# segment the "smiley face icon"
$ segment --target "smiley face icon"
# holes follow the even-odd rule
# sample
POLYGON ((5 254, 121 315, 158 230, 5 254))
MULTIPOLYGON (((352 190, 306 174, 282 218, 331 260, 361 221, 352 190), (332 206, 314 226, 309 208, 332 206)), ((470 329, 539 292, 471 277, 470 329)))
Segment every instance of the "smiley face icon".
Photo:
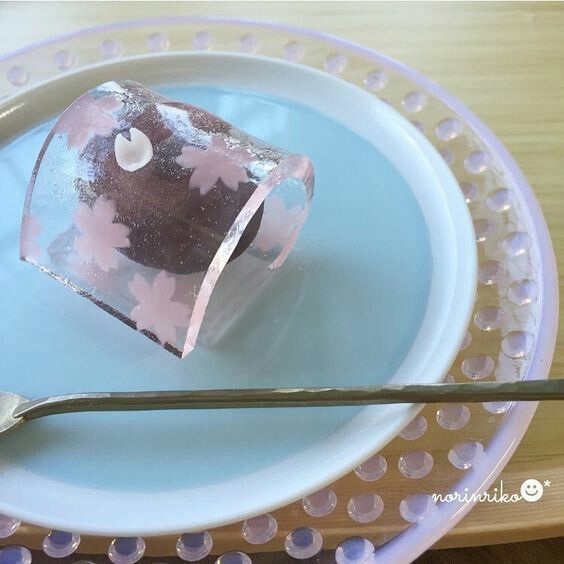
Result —
POLYGON ((520 490, 521 495, 524 500, 528 502, 535 502, 539 500, 542 496, 544 491, 543 485, 539 481, 535 479, 526 479, 522 484, 520 490))

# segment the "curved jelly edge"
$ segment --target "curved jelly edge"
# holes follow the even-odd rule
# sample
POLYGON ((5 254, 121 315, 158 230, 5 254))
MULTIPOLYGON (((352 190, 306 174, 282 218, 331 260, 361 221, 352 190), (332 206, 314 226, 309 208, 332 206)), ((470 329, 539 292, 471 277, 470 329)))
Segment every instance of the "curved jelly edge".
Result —
MULTIPOLYGON (((31 206, 36 179, 42 164, 43 158, 53 138, 58 133, 58 128, 65 114, 80 101, 84 99, 90 95, 91 90, 82 94, 71 103, 59 116, 48 133, 42 145, 34 164, 30 180, 27 186, 22 213, 21 226, 25 218, 29 213, 31 206)), ((19 256, 20 260, 30 262, 35 265, 35 261, 30 261, 25 255, 22 248, 23 238, 23 231, 20 227, 20 241, 19 256)))
MULTIPOLYGON (((195 347, 200 329, 204 321, 205 313, 215 287, 248 224, 271 193, 284 180, 295 178, 301 181, 305 192, 304 205, 304 212, 307 216, 313 193, 314 175, 310 160, 305 155, 291 155, 284 158, 261 180, 224 237, 219 248, 207 269, 193 308, 182 354, 182 358, 188 355, 195 347)), ((270 268, 278 268, 282 264, 294 245, 301 231, 302 224, 296 231, 295 236, 290 239, 281 251, 270 268)))

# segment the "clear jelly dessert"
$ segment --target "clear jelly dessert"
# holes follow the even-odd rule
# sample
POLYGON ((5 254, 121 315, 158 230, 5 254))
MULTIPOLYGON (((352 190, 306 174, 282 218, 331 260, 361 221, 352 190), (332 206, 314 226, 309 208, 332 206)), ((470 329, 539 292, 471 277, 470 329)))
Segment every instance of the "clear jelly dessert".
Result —
POLYGON ((20 256, 178 356, 185 356, 200 342, 212 347, 254 300, 286 258, 295 243, 308 214, 314 183, 313 169, 308 157, 292 154, 254 138, 216 116, 197 107, 168 99, 135 82, 106 82, 83 95, 64 112, 47 137, 34 168, 25 203, 21 232, 20 256))

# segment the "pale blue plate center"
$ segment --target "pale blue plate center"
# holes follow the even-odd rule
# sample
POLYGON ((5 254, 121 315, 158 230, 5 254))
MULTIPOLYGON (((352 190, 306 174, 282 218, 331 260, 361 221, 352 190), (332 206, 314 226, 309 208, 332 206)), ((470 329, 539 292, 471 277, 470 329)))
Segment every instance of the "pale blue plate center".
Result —
MULTIPOLYGON (((377 149, 337 122, 307 107, 267 95, 214 88, 169 86, 157 89, 170 97, 204 107, 252 134, 294 152, 307 154, 315 166, 316 184, 311 215, 292 254, 272 284, 220 347, 213 350, 197 349, 182 362, 49 277, 18 260, 19 223, 27 184, 36 156, 52 123, 43 123, 0 150, 1 219, 0 224, 0 335, 2 362, 0 389, 34 397, 68 392, 192 388, 355 385, 384 383, 391 377, 410 349, 425 313, 431 277, 430 247, 426 225, 414 196, 402 176, 377 149)), ((58 416, 30 423, 15 433, 0 438, 0 463, 9 462, 56 481, 106 490, 159 491, 210 485, 260 470, 295 455, 328 438, 359 412, 352 408, 319 408, 315 409, 84 414, 58 416)))

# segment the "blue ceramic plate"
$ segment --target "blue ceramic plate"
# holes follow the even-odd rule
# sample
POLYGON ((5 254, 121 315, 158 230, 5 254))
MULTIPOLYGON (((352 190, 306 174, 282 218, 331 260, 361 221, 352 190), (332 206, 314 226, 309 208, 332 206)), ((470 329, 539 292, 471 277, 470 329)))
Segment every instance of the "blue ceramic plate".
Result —
MULTIPOLYGON (((320 71, 264 58, 210 53, 155 56, 101 66, 67 76, 21 95, 22 102, 42 109, 33 123, 22 123, 21 134, 0 147, 0 174, 3 206, 0 227, 0 325, 2 364, 0 388, 33 398, 67 392, 190 388, 365 385, 392 382, 437 382, 444 376, 460 345, 470 315, 475 289, 475 245, 471 222, 457 183, 441 157, 412 125, 370 94, 320 71), (182 362, 61 285, 18 259, 19 224, 26 187, 35 159, 61 102, 70 103, 77 94, 102 81, 125 78, 136 79, 171 97, 203 107, 268 142, 311 156, 317 176, 311 215, 292 254, 271 285, 221 345, 214 350, 198 349, 182 362)), ((0 512, 52 528, 107 535, 161 534, 209 528, 259 514, 290 502, 335 480, 387 443, 419 410, 415 405, 379 407, 76 414, 42 419, 0 438, 0 512)))

